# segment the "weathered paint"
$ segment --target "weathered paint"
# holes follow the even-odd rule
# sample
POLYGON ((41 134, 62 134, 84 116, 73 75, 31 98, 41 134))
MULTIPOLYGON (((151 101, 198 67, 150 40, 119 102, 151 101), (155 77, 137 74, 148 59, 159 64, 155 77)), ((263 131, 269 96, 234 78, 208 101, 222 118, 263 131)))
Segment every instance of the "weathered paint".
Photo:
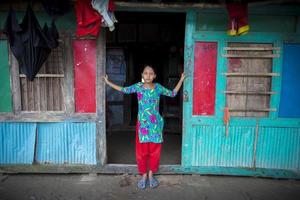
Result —
POLYGON ((0 40, 0 86, 0 92, 1 96, 0 105, 0 112, 12 112, 12 99, 10 82, 10 78, 8 60, 8 51, 7 40, 0 40))
MULTIPOLYGON (((280 57, 273 60, 272 72, 281 74, 283 61, 283 47, 284 41, 299 41, 299 36, 292 34, 295 29, 295 16, 275 16, 285 21, 281 25, 265 30, 270 27, 264 25, 268 22, 274 26, 279 23, 269 17, 267 17, 263 27, 261 21, 252 26, 257 33, 253 31, 241 37, 229 37, 224 30, 214 30, 223 26, 220 24, 209 24, 205 19, 210 16, 205 16, 206 12, 198 14, 194 11, 190 11, 187 16, 191 20, 186 23, 186 31, 185 62, 185 69, 192 75, 186 79, 184 88, 187 94, 192 93, 194 86, 193 82, 194 71, 196 67, 196 61, 192 59, 196 53, 194 46, 198 43, 208 42, 209 43, 218 43, 217 53, 216 90, 215 115, 210 116, 192 115, 193 105, 190 100, 183 103, 184 111, 182 164, 179 170, 187 172, 193 172, 205 174, 221 174, 252 175, 278 177, 291 177, 295 178, 300 177, 299 168, 299 150, 300 136, 299 132, 300 124, 299 118, 289 119, 278 118, 280 96, 279 92, 271 96, 270 106, 278 109, 274 112, 272 112, 266 117, 257 118, 253 117, 231 117, 229 124, 229 133, 227 137, 225 131, 223 117, 225 103, 226 77, 222 74, 227 71, 227 67, 228 59, 221 55, 225 53, 224 48, 231 42, 269 43, 276 47, 280 48, 280 57), (287 27, 287 29, 279 31, 279 27, 287 27), (200 20, 204 23, 197 24, 196 20, 200 20), (199 15, 204 16, 201 20, 199 15), (191 23, 193 19, 195 24, 191 23)), ((272 91, 281 91, 282 84, 281 77, 272 77, 272 91)), ((261 15, 251 19, 262 19, 265 15, 261 15)))
POLYGON ((194 55, 194 75, 193 86, 194 84, 193 91, 193 115, 214 115, 215 109, 215 102, 216 80, 216 76, 217 54, 217 43, 213 42, 196 42, 195 46, 194 55))
POLYGON ((43 164, 96 164, 96 123, 39 123, 37 127, 37 155, 36 162, 43 164))
POLYGON ((229 133, 227 137, 225 131, 225 126, 192 126, 192 133, 191 137, 193 138, 190 148, 191 166, 211 166, 234 167, 244 167, 253 168, 254 147, 255 135, 255 127, 251 127, 237 126, 229 127, 229 133))
POLYGON ((299 172, 300 168, 300 127, 296 128, 286 128, 260 127, 258 133, 257 148, 256 163, 256 167, 260 168, 279 169, 284 169, 295 170, 299 172))
POLYGON ((36 123, 17 123, 1 122, 0 125, 0 164, 32 164, 34 159, 34 151, 36 135, 36 123))
POLYGON ((73 40, 74 72, 75 99, 75 111, 80 113, 91 112, 96 112, 96 40, 73 40))
POLYGON ((300 50, 300 44, 284 44, 283 60, 282 81, 281 85, 282 85, 280 102, 279 111, 279 117, 294 118, 300 118, 300 93, 297 91, 300 91, 300 64, 299 60, 300 50))

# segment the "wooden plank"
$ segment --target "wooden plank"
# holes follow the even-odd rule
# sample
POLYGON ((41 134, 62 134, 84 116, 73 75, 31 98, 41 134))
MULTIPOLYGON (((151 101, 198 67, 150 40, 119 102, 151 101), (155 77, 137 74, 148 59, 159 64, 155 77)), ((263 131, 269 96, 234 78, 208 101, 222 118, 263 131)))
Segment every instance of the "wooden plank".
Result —
POLYGON ((97 66, 96 75, 97 73, 96 80, 96 99, 97 111, 96 109, 97 117, 96 123, 97 137, 96 145, 97 151, 97 160, 102 167, 107 161, 107 154, 106 131, 106 118, 105 120, 106 112, 106 105, 105 84, 102 77, 105 75, 106 57, 106 43, 105 30, 102 29, 100 35, 97 40, 96 46, 97 52, 97 56, 96 60, 97 66))
POLYGON ((250 54, 246 55, 232 54, 222 54, 223 57, 232 58, 279 58, 280 56, 280 54, 276 54, 260 55, 248 55, 250 54))
POLYGON ((65 63, 64 68, 65 75, 64 82, 64 89, 62 92, 64 95, 64 109, 66 113, 71 114, 75 112, 74 93, 74 81, 73 76, 74 78, 73 63, 72 44, 72 38, 71 36, 72 32, 64 32, 64 40, 65 42, 63 43, 65 51, 63 59, 63 63, 65 63))
POLYGON ((0 116, 0 120, 10 121, 14 122, 18 121, 19 122, 33 122, 31 121, 38 122, 59 122, 63 121, 78 122, 95 122, 97 118, 96 119, 96 114, 84 113, 69 115, 65 113, 62 111, 49 111, 45 112, 41 111, 23 111, 18 114, 19 115, 7 114, 1 114, 0 116))
POLYGON ((9 55, 11 62, 11 72, 12 88, 13 104, 13 108, 14 114, 18 114, 21 110, 21 99, 20 86, 19 71, 19 67, 18 63, 16 59, 12 53, 10 49, 9 50, 9 55))
POLYGON ((233 73, 223 73, 223 75, 228 76, 247 76, 262 77, 266 77, 270 76, 270 77, 274 76, 278 76, 277 77, 281 75, 278 73, 241 73, 235 72, 233 73))
POLYGON ((27 91, 27 80, 25 79, 21 79, 20 82, 20 90, 21 104, 22 110, 28 110, 28 106, 27 91))
POLYGON ((28 85, 27 90, 27 91, 26 95, 27 93, 28 105, 28 110, 26 111, 33 111, 34 109, 34 103, 33 88, 33 84, 32 82, 27 80, 27 87, 28 85))
POLYGON ((276 94, 278 93, 270 91, 268 92, 259 92, 243 91, 224 91, 225 94, 241 94, 256 95, 267 95, 276 94))
MULTIPOLYGON (((250 116, 261 117, 269 115, 264 109, 269 107, 270 95, 272 95, 271 88, 271 77, 280 75, 277 73, 272 73, 272 58, 268 59, 254 58, 250 59, 238 58, 229 58, 228 61, 228 73, 223 74, 227 76, 227 91, 232 91, 227 93, 226 97, 228 106, 231 110, 233 116, 250 116)), ((272 48, 272 44, 242 43, 229 43, 229 48, 272 48)), ((240 55, 245 54, 244 52, 234 50, 230 50, 229 53, 240 55)), ((261 55, 260 51, 251 51, 251 56, 261 55)), ((269 50, 263 53, 271 53, 271 51, 269 50)), ((249 53, 250 51, 245 52, 249 53)))
MULTIPOLYGON (((64 74, 38 74, 34 77, 39 78, 51 78, 49 77, 56 78, 64 78, 64 74)), ((26 78, 26 75, 24 74, 20 74, 19 77, 24 78, 26 78)))
POLYGON ((271 50, 275 50, 279 51, 280 49, 280 47, 224 47, 224 50, 231 50, 246 51, 262 51, 271 50))
POLYGON ((251 112, 274 112, 278 109, 274 108, 254 108, 244 109, 240 108, 242 109, 236 108, 229 108, 229 110, 230 112, 235 111, 251 112))

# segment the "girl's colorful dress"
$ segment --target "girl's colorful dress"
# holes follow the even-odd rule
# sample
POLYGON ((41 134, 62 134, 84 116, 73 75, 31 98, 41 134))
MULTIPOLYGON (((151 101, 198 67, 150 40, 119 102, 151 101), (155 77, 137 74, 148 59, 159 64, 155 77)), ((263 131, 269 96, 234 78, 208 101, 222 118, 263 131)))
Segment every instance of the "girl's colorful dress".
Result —
POLYGON ((135 84, 128 87, 124 87, 120 90, 126 94, 137 93, 138 103, 138 121, 137 123, 139 139, 140 143, 145 143, 149 142, 158 143, 162 143, 163 140, 162 133, 164 122, 162 117, 159 112, 159 107, 160 95, 163 95, 171 97, 175 97, 177 93, 173 89, 173 91, 167 89, 160 84, 155 82, 153 89, 145 88, 142 82, 139 82, 135 84))

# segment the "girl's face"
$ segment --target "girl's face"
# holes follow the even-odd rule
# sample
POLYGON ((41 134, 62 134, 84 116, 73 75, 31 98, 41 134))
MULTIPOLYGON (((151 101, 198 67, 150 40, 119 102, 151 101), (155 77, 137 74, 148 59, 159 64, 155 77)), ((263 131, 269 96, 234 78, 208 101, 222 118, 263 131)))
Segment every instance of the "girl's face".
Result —
POLYGON ((154 68, 152 68, 148 66, 146 67, 145 67, 142 74, 142 78, 144 79, 145 83, 152 83, 153 81, 156 77, 156 75, 153 69, 154 68))

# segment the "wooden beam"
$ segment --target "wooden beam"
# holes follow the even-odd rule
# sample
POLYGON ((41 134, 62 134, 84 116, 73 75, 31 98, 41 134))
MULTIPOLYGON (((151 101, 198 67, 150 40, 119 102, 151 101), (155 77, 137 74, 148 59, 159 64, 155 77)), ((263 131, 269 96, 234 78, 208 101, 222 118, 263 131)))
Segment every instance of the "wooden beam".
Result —
POLYGON ((274 50, 279 51, 280 49, 280 47, 224 47, 224 50, 230 50, 245 51, 261 51, 274 50))
POLYGON ((106 61, 106 37, 105 30, 101 29, 100 35, 97 40, 96 51, 97 49, 97 57, 96 66, 97 64, 96 73, 96 111, 97 115, 96 124, 96 140, 97 164, 102 166, 102 165, 106 164, 107 160, 107 155, 106 132, 106 118, 105 120, 106 112, 106 95, 105 84, 103 80, 103 76, 105 75, 106 61))
POLYGON ((223 57, 230 58, 279 58, 280 56, 280 54, 276 54, 260 55, 250 55, 234 54, 222 54, 223 57))
POLYGON ((257 92, 241 91, 224 91, 225 94, 234 94, 249 95, 269 95, 276 94, 276 92, 270 92, 272 91, 266 92, 257 92))
MULTIPOLYGON (((50 77, 59 78, 63 78, 64 76, 64 74, 38 74, 34 77, 41 78, 39 77, 46 78, 50 77)), ((26 75, 24 74, 20 74, 19 77, 24 78, 26 78, 26 75)))
POLYGON ((223 73, 223 75, 228 76, 239 76, 243 77, 241 76, 250 77, 248 76, 255 77, 269 77, 276 76, 280 76, 280 74, 278 73, 250 73, 244 72, 246 73, 233 72, 235 73, 223 73))
POLYGON ((117 11, 119 9, 140 9, 155 10, 174 9, 183 10, 190 9, 209 8, 219 8, 224 7, 226 6, 222 4, 202 3, 159 3, 139 2, 128 2, 116 1, 115 3, 117 11))

